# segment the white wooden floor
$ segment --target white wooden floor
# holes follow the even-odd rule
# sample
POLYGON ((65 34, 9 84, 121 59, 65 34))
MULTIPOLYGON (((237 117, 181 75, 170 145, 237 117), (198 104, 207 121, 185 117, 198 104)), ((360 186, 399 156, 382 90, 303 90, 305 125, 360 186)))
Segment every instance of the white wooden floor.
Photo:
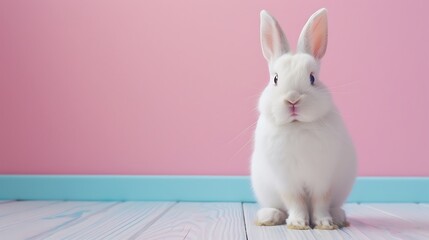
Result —
POLYGON ((286 226, 264 227, 255 226, 254 219, 258 205, 251 203, 198 203, 176 202, 80 202, 58 201, 0 201, 0 239, 4 240, 25 239, 141 239, 149 240, 156 239, 199 239, 203 240, 216 239, 226 240, 287 239, 357 239, 361 240, 396 239, 429 239, 429 204, 347 204, 345 207, 351 226, 343 229, 331 231, 315 230, 302 231, 298 230, 288 230, 286 226))

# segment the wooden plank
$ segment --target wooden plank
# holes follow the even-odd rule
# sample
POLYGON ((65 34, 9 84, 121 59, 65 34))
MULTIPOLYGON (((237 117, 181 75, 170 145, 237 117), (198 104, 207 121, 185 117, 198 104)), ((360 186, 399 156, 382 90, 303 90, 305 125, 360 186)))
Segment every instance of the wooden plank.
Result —
POLYGON ((358 204, 346 204, 344 207, 350 226, 341 230, 352 236, 356 239, 369 240, 379 240, 394 239, 398 239, 398 238, 383 230, 378 228, 377 225, 374 225, 366 223, 366 217, 368 213, 363 213, 360 208, 365 208, 358 204))
POLYGON ((418 203, 418 204, 420 207, 429 209, 429 204, 425 203, 418 203))
POLYGON ((385 217, 390 216, 391 221, 396 231, 401 231, 411 237, 418 235, 422 239, 429 239, 429 208, 413 203, 406 204, 365 204, 365 206, 376 211, 381 212, 385 217), (410 231, 413 234, 409 234, 410 231))
POLYGON ((55 228, 49 230, 53 233, 44 239, 109 239, 127 239, 135 234, 142 229, 149 227, 154 222, 163 214, 176 203, 172 202, 123 202, 112 207, 72 226, 70 226, 60 231, 55 228))
POLYGON ((429 230, 429 208, 424 206, 426 204, 407 203, 403 203, 399 204, 395 203, 386 204, 374 203, 372 204, 364 204, 364 206, 383 212, 388 215, 394 216, 395 218, 399 218, 408 221, 414 222, 416 225, 424 227, 429 230))
POLYGON ((51 201, 5 201, 0 204, 0 218, 9 215, 13 214, 17 214, 21 212, 26 212, 45 207, 49 207, 53 204, 55 204, 59 202, 51 201))
MULTIPOLYGON (((48 236, 50 231, 56 231, 77 223, 86 219, 91 216, 107 209, 117 204, 113 202, 57 202, 45 207, 36 208, 30 211, 18 212, 5 217, 0 217, 0 236, 4 239, 25 239, 29 238, 36 239, 44 239, 48 236)), ((32 204, 36 204, 38 202, 29 202, 32 204)))
MULTIPOLYGON (((369 207, 365 204, 349 204, 345 206, 351 226, 349 230, 360 234, 368 239, 374 240, 381 239, 428 239, 425 234, 411 223, 406 221, 391 214, 388 214, 373 207, 369 207)), ((402 204, 396 205, 400 209, 402 204)))
POLYGON ((223 239, 246 240, 246 234, 241 203, 198 203, 180 202, 163 215, 151 226, 146 229, 145 228, 133 235, 128 239, 149 239, 153 240, 158 239, 202 239, 206 240, 215 239, 223 239))

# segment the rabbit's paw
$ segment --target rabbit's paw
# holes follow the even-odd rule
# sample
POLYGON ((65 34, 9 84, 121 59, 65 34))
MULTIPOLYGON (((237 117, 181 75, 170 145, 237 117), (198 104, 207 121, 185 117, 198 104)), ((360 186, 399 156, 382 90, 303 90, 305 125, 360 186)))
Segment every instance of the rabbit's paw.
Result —
POLYGON ((309 230, 310 228, 307 220, 306 219, 292 216, 288 216, 290 217, 286 220, 288 229, 301 230, 309 230))
POLYGON ((330 217, 319 217, 315 219, 313 223, 315 227, 314 227, 315 229, 324 230, 333 230, 338 229, 338 225, 334 224, 332 218, 330 217))
POLYGON ((256 225, 261 226, 271 226, 284 224, 286 218, 286 214, 283 212, 275 208, 261 208, 257 213, 257 218, 256 225))

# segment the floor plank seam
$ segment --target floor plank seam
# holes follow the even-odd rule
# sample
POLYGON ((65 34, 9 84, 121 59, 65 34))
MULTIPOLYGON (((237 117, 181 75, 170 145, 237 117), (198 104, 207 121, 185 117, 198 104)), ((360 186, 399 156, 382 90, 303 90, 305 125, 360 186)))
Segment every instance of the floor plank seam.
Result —
POLYGON ((381 209, 379 209, 375 207, 367 205, 365 205, 366 208, 374 210, 388 216, 396 218, 406 222, 412 223, 412 221, 410 221, 402 217, 392 213, 385 211, 381 209))
POLYGON ((241 203, 241 211, 244 225, 245 233, 246 240, 248 240, 248 233, 246 224, 246 220, 244 210, 244 205, 243 207, 244 203, 242 201, 241 203))
POLYGON ((179 202, 174 202, 172 205, 167 208, 160 214, 149 222, 142 228, 129 238, 130 240, 138 238, 141 234, 142 234, 154 224, 163 216, 168 212, 175 206, 179 204, 179 202))

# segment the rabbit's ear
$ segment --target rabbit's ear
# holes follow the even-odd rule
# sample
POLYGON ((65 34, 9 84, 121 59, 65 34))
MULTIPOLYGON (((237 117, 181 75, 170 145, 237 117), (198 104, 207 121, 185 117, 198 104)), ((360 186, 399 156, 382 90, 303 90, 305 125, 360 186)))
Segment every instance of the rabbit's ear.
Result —
POLYGON ((272 61, 289 51, 289 46, 284 34, 281 28, 274 17, 272 17, 266 10, 262 10, 260 14, 260 37, 263 55, 268 62, 272 61))
POLYGON ((309 19, 303 28, 298 41, 298 45, 297 50, 300 52, 304 52, 309 54, 319 60, 323 57, 326 51, 328 38, 328 28, 327 11, 324 7, 313 14, 309 19))

